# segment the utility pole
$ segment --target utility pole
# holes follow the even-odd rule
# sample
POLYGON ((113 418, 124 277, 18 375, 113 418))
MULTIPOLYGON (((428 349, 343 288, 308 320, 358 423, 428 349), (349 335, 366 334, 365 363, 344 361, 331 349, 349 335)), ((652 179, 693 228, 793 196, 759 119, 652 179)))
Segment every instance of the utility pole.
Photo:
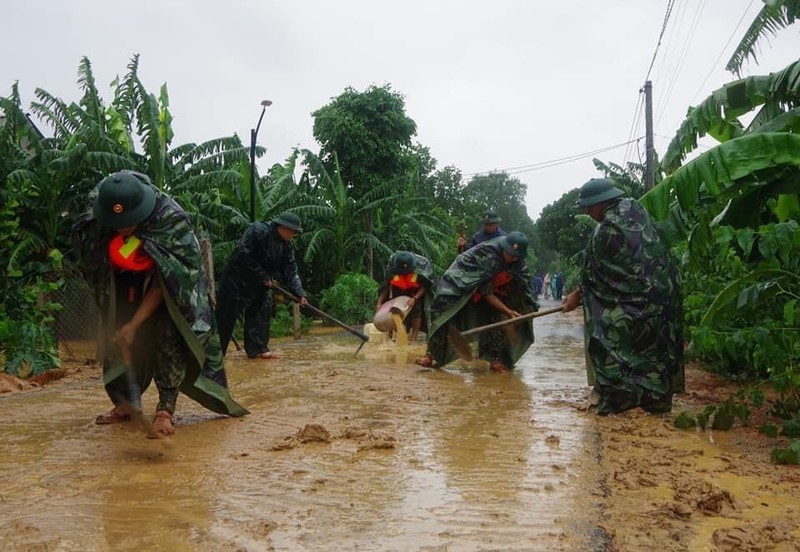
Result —
POLYGON ((250 137, 250 221, 255 222, 255 188, 256 170, 255 166, 256 152, 256 145, 257 135, 267 107, 272 104, 272 100, 264 100, 261 102, 262 110, 255 128, 251 128, 250 137))
POLYGON ((653 134, 653 112, 652 89, 652 84, 650 80, 647 80, 644 85, 645 99, 645 115, 646 131, 645 140, 646 154, 645 177, 645 189, 648 191, 654 187, 655 169, 655 154, 653 134))

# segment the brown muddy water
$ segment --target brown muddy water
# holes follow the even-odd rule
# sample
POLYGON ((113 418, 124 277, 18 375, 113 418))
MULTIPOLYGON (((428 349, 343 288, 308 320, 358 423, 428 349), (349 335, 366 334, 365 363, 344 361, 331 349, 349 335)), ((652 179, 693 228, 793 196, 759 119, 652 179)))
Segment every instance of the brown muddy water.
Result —
MULTIPOLYGON (((183 396, 178 403, 175 437, 152 441, 133 425, 96 426, 93 418, 110 407, 99 379, 72 382, 31 393, 0 396, 0 550, 127 550, 212 551, 311 550, 440 551, 479 550, 614 550, 603 500, 609 493, 601 471, 600 420, 577 409, 587 396, 580 315, 553 314, 534 321, 536 342, 511 374, 493 374, 481 366, 451 366, 444 370, 421 371, 413 360, 425 351, 422 342, 403 347, 374 338, 354 357, 359 341, 345 332, 276 343, 278 360, 252 360, 233 352, 226 363, 233 394, 252 414, 237 420, 215 416, 183 396)), ((628 434, 660 428, 664 421, 615 419, 611 423, 634 423, 628 434)), ((155 409, 155 389, 148 390, 143 401, 147 413, 155 409)), ((700 436, 688 449, 713 446, 700 436)), ((633 540, 627 549, 636 550, 642 541, 633 540)), ((633 503, 627 519, 637 516, 633 503)))

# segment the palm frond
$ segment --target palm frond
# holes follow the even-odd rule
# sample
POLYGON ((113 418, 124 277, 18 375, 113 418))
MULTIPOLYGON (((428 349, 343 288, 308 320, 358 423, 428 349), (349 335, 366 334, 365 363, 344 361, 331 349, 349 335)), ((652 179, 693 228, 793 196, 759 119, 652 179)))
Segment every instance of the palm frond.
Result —
POLYGON ((662 161, 662 167, 668 174, 673 172, 681 165, 687 153, 696 149, 698 138, 709 134, 722 143, 743 135, 743 127, 738 117, 755 109, 759 106, 768 103, 786 110, 797 107, 800 102, 800 59, 780 71, 762 76, 752 76, 729 83, 713 92, 708 98, 696 106, 689 109, 687 116, 669 145, 662 161))
POLYGON ((800 19, 800 0, 764 0, 765 5, 756 16, 726 64, 726 70, 739 76, 743 64, 746 59, 752 57, 753 61, 757 61, 756 51, 758 43, 770 35, 774 36, 781 30, 792 24, 795 20, 800 19))
POLYGON ((789 133, 756 133, 723 143, 697 157, 668 176, 640 199, 653 217, 659 220, 666 218, 673 201, 677 200, 684 211, 691 211, 698 203, 702 192, 725 201, 730 198, 723 193, 738 181, 745 185, 757 185, 770 179, 764 170, 774 176, 785 167, 793 170, 800 170, 800 157, 796 156, 800 148, 800 135, 789 133))
POLYGON ((77 131, 81 124, 80 120, 63 100, 52 95, 43 89, 37 88, 34 92, 35 97, 38 98, 39 102, 31 102, 31 108, 34 113, 52 127, 57 137, 62 138, 67 138, 72 134, 77 131))
POLYGON ((78 76, 78 81, 79 87, 84 91, 80 103, 89 119, 93 121, 97 124, 105 127, 105 109, 100 98, 92 70, 91 63, 88 58, 84 56, 79 63, 78 76))

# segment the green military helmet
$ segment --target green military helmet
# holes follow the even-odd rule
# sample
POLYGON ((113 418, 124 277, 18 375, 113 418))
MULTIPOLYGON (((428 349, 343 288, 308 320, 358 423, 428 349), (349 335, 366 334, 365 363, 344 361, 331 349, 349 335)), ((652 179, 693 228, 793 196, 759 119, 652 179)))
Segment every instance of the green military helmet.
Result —
POLYGON ((497 224, 502 222, 502 218, 494 211, 486 211, 483 216, 481 220, 482 224, 497 224))
POLYGON ((407 274, 412 272, 416 269, 417 261, 415 256, 413 253, 406 251, 397 251, 392 256, 390 263, 390 269, 393 274, 407 274))
POLYGON ((517 258, 525 258, 527 254, 528 239, 523 233, 516 231, 512 231, 502 237, 500 243, 504 251, 517 258))
POLYGON ((581 187, 576 205, 583 208, 588 207, 622 196, 626 193, 615 186, 613 180, 602 178, 596 178, 588 181, 581 187))
POLYGON ((98 223, 106 228, 119 229, 135 226, 146 220, 154 210, 156 202, 156 195, 155 191, 146 175, 134 171, 124 170, 109 175, 99 183, 98 194, 94 201, 93 208, 93 214, 98 223))
POLYGON ((273 221, 275 223, 279 225, 290 229, 298 233, 302 233, 303 231, 301 224, 301 220, 298 215, 288 211, 286 211, 277 216, 273 221))

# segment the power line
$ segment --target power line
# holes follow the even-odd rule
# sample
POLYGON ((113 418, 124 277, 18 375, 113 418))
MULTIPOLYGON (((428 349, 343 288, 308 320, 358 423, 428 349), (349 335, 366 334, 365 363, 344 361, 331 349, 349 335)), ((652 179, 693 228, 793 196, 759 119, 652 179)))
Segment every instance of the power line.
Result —
POLYGON ((505 172, 509 174, 519 174, 548 168, 559 165, 568 163, 582 159, 601 153, 619 148, 641 139, 641 136, 635 139, 590 151, 550 160, 520 166, 501 169, 494 169, 490 171, 484 171, 464 174, 463 177, 470 177, 480 175, 488 174, 492 172, 505 172))
POLYGON ((685 60, 698 27, 703 12, 706 4, 706 0, 702 0, 699 5, 695 13, 686 38, 683 44, 675 70, 670 78, 669 77, 666 93, 662 96, 662 100, 657 110, 658 114, 656 120, 655 126, 658 127, 677 83, 685 60))
POLYGON ((639 129, 641 122, 641 115, 643 111, 643 105, 642 101, 643 93, 643 89, 640 88, 635 109, 634 116, 628 136, 629 143, 625 150, 623 158, 623 167, 627 165, 627 162, 630 157, 631 146, 629 141, 632 141, 634 136, 638 134, 639 129))
POLYGON ((750 9, 753 4, 754 0, 751 0, 725 44, 717 57, 713 63, 711 68, 692 98, 689 103, 693 104, 698 95, 701 91, 713 72, 722 56, 741 25, 750 9))
POLYGON ((674 0, 668 0, 667 6, 662 26, 652 59, 645 78, 644 80, 647 81, 649 77, 657 56, 658 51, 668 23, 674 4, 674 0))

